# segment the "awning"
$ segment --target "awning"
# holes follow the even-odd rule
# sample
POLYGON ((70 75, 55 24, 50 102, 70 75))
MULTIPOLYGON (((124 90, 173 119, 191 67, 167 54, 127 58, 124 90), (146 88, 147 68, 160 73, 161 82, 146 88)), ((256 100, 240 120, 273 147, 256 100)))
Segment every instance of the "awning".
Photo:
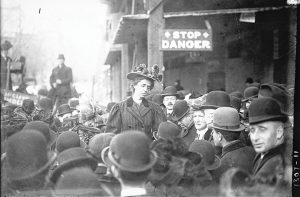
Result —
POLYGON ((116 33, 114 37, 113 44, 132 43, 134 43, 134 37, 136 36, 143 35, 147 35, 147 30, 149 15, 145 14, 139 14, 137 15, 126 15, 121 18, 116 33))

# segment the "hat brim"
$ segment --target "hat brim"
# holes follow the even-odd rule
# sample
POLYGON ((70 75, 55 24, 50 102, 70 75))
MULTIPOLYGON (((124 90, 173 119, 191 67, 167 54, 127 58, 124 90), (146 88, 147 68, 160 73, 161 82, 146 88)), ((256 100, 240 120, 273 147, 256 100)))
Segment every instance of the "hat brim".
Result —
POLYGON ((241 124, 240 123, 239 128, 234 129, 230 129, 216 126, 215 127, 212 123, 211 127, 217 129, 225 131, 228 131, 237 132, 245 130, 245 126, 241 124))
POLYGON ((263 116, 251 117, 253 118, 249 117, 249 124, 254 124, 262 122, 269 121, 277 119, 282 119, 283 122, 286 122, 288 118, 286 117, 288 116, 282 115, 275 115, 271 116, 263 116))
POLYGON ((173 94, 168 93, 164 94, 161 94, 162 97, 169 96, 177 96, 175 97, 179 98, 179 94, 177 93, 173 94))
POLYGON ((216 155, 215 154, 214 161, 211 165, 207 166, 206 167, 207 170, 214 170, 220 167, 221 166, 221 162, 219 157, 216 155))
POLYGON ((154 139, 157 140, 159 139, 158 132, 156 131, 154 131, 153 134, 154 139))
POLYGON ((174 117, 172 119, 175 121, 179 121, 181 119, 190 111, 189 107, 188 110, 179 117, 178 117, 175 115, 173 114, 172 116, 174 117))
POLYGON ((213 105, 208 105, 202 104, 204 105, 199 106, 199 110, 210 109, 215 109, 219 108, 219 106, 213 105))
POLYGON ((149 163, 141 166, 123 166, 116 161, 112 155, 111 151, 108 151, 108 158, 112 164, 116 166, 120 169, 125 171, 134 172, 142 172, 151 169, 153 167, 157 160, 157 156, 156 152, 152 151, 150 151, 150 159, 149 163))
POLYGON ((127 74, 127 79, 134 81, 137 77, 143 77, 152 81, 156 81, 157 80, 153 78, 143 74, 132 72, 127 74))
POLYGON ((257 95, 252 96, 241 100, 241 102, 246 102, 250 100, 254 100, 253 99, 258 97, 258 93, 257 95))
POLYGON ((56 116, 62 116, 68 113, 72 113, 72 110, 69 110, 71 111, 60 113, 56 116))
POLYGON ((97 162, 95 159, 88 157, 84 158, 76 158, 68 161, 60 165, 56 168, 55 169, 52 174, 51 173, 50 179, 52 182, 52 183, 56 184, 61 174, 65 171, 71 168, 72 168, 82 165, 87 165, 91 167, 93 171, 95 170, 97 166, 97 162))

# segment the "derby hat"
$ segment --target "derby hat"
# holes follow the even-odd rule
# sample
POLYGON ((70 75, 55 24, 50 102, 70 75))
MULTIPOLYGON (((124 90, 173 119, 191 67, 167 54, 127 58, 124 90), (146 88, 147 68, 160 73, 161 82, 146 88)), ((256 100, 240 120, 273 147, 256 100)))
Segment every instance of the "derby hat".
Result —
POLYGON ((173 115, 172 115, 175 121, 178 121, 184 117, 190 110, 190 109, 188 105, 187 101, 183 100, 177 100, 174 105, 173 108, 173 115))
POLYGON ((48 96, 49 92, 47 89, 43 88, 42 88, 38 90, 38 95, 44 96, 48 96))
POLYGON ((228 94, 226 92, 222 91, 212 91, 207 94, 205 102, 198 108, 201 109, 217 109, 219 107, 230 107, 230 98, 228 94))
POLYGON ((65 60, 65 58, 63 54, 59 54, 57 58, 57 59, 61 59, 65 60))
POLYGON ((66 132, 62 132, 57 138, 56 143, 56 149, 58 153, 60 153, 65 150, 70 148, 77 147, 85 148, 85 143, 82 141, 80 139, 78 134, 72 131, 64 131, 66 132))
POLYGON ((47 97, 42 97, 44 98, 39 99, 37 106, 37 108, 41 109, 46 111, 53 110, 53 104, 51 99, 47 97))
POLYGON ((30 121, 32 122, 28 122, 23 128, 22 131, 26 132, 28 130, 34 130, 38 131, 44 135, 46 139, 48 145, 51 146, 54 144, 57 138, 57 134, 52 130, 50 129, 48 124, 42 121, 30 121))
POLYGON ((90 139, 89 144, 89 148, 90 152, 96 156, 98 160, 101 160, 101 153, 104 148, 109 147, 110 143, 112 139, 115 135, 114 133, 99 133, 101 134, 97 134, 90 139))
POLYGON ((158 131, 153 132, 153 135, 156 140, 160 138, 168 139, 169 138, 176 137, 180 137, 181 131, 179 127, 175 124, 169 121, 165 122, 160 123, 158 130, 158 131))
POLYGON ((241 99, 243 99, 243 94, 242 93, 238 91, 235 91, 229 94, 229 96, 231 96, 241 99))
POLYGON ((106 188, 104 189, 99 181, 96 176, 91 169, 83 167, 79 167, 70 170, 64 173, 64 176, 61 176, 57 182, 54 193, 59 196, 110 196, 111 192, 107 192, 106 188))
POLYGON ((139 65, 134 67, 133 71, 127 74, 127 79, 134 81, 137 77, 143 77, 148 79, 152 81, 160 81, 159 79, 158 72, 159 74, 159 69, 158 65, 153 65, 150 71, 148 71, 147 66, 145 64, 141 64, 139 65))
POLYGON ((242 103, 240 98, 233 96, 230 95, 230 102, 231 106, 237 110, 238 111, 240 111, 241 106, 241 102, 242 103))
POLYGON ((176 87, 172 86, 169 86, 165 88, 161 94, 162 97, 169 96, 176 96, 178 99, 179 95, 177 92, 177 91, 176 87))
POLYGON ((63 104, 59 106, 57 110, 58 110, 58 116, 61 116, 68 113, 72 113, 72 111, 69 105, 67 104, 63 104))
POLYGON ((280 120, 284 122, 287 120, 287 116, 281 111, 280 106, 276 100, 272 98, 268 97, 264 97, 262 98, 258 98, 252 101, 250 105, 248 110, 249 112, 249 122, 250 124, 254 124, 266 121, 276 120, 280 120))
POLYGON ((102 159, 107 166, 113 165, 122 170, 130 172, 140 172, 145 171, 151 169, 157 160, 157 156, 155 152, 150 150, 150 141, 148 137, 143 133, 139 131, 129 130, 131 131, 124 132, 113 137, 110 143, 110 146, 106 148, 102 151, 102 159))
POLYGON ((69 105, 71 110, 77 110, 77 106, 79 106, 79 99, 77 98, 71 98, 71 100, 70 98, 68 103, 69 105))
POLYGON ((1 50, 8 50, 14 46, 8 41, 6 39, 1 45, 1 50))
POLYGON ((194 141, 193 141, 189 148, 189 151, 200 154, 201 155, 204 162, 205 166, 207 170, 213 170, 218 168, 221 164, 219 157, 216 155, 215 154, 215 149, 213 145, 209 142, 205 140, 196 140, 194 141))
POLYGON ((289 115, 293 114, 292 108, 290 107, 291 99, 290 95, 286 88, 282 85, 280 84, 274 83, 272 84, 262 84, 259 90, 258 94, 258 98, 265 97, 270 97, 276 100, 279 104, 283 113, 287 114, 285 115, 289 115))
POLYGON ((240 118, 239 114, 237 110, 231 107, 221 107, 217 109, 216 109, 214 113, 214 115, 212 127, 223 131, 227 131, 238 132, 243 130, 246 128, 240 122, 240 118))
MULTIPOLYGON (((6 150, 6 173, 9 183, 15 181, 22 185, 26 184, 30 185, 31 183, 25 181, 32 181, 38 179, 42 182, 39 186, 42 187, 46 175, 50 167, 54 162, 56 158, 56 154, 49 155, 50 157, 49 159, 48 156, 45 137, 42 134, 35 130, 29 130, 26 132, 20 132, 13 135, 7 139, 6 150), (19 182, 23 180, 23 184, 19 182)), ((36 180, 34 183, 37 184, 36 180)), ((37 186, 33 185, 35 187, 37 186)))
POLYGON ((90 167, 93 171, 95 170, 97 166, 97 162, 85 149, 78 147, 74 147, 65 150, 59 154, 58 153, 57 159, 58 165, 50 176, 50 180, 55 184, 63 172, 76 167, 81 167, 85 166, 90 167))
POLYGON ((259 89, 257 87, 251 86, 247 88, 244 90, 244 100, 243 98, 242 102, 247 102, 248 100, 252 100, 253 98, 257 98, 258 96, 259 89))

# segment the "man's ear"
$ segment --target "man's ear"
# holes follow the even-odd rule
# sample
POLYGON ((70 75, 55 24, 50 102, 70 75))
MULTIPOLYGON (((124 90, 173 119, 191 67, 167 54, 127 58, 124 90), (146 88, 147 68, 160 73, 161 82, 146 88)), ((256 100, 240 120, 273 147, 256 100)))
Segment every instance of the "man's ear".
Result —
POLYGON ((276 138, 279 140, 283 139, 284 135, 284 129, 282 124, 278 126, 276 130, 276 138))
POLYGON ((113 165, 112 164, 111 168, 110 168, 112 173, 114 177, 118 179, 119 177, 119 172, 117 168, 113 165))

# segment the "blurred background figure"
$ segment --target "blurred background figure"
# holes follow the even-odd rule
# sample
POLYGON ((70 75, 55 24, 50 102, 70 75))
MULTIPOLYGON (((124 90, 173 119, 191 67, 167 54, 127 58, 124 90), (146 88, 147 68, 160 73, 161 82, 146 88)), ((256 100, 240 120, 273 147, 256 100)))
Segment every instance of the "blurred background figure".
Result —
POLYGON ((5 40, 1 45, 1 89, 5 89, 12 90, 12 86, 10 74, 10 69, 12 60, 8 55, 9 49, 13 47, 13 46, 9 41, 5 40))
POLYGON ((181 85, 181 84, 180 80, 176 80, 174 83, 174 85, 178 92, 179 91, 184 90, 184 89, 181 85))

